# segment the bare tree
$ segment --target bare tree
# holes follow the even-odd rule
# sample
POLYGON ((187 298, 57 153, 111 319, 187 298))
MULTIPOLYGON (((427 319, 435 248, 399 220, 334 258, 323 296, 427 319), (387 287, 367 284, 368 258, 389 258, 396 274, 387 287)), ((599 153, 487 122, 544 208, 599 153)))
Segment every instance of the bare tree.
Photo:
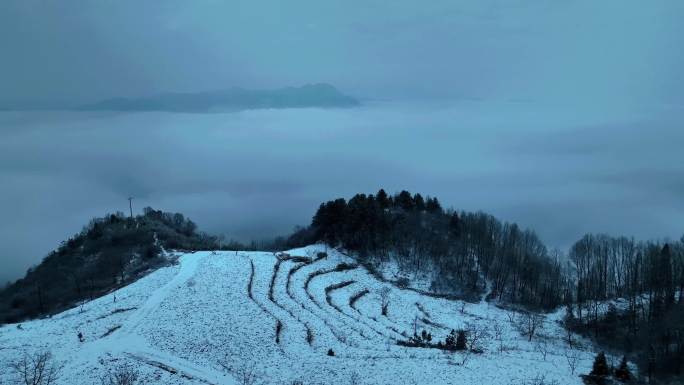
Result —
POLYGON ((502 324, 498 319, 494 319, 492 327, 493 334, 495 339, 498 343, 498 349, 500 352, 504 350, 503 341, 503 337, 504 329, 502 324))
POLYGON ((568 346, 572 347, 574 343, 573 337, 573 333, 571 329, 567 328, 566 331, 566 336, 565 341, 567 342, 568 346))
POLYGON ((384 287, 380 290, 379 294, 381 299, 381 309, 382 315, 387 316, 388 312, 388 305, 389 307, 391 289, 388 287, 384 287))
POLYGON ((537 342, 535 346, 535 350, 536 350, 541 354, 544 361, 545 361, 550 349, 549 347, 547 338, 540 338, 537 342))
POLYGON ((137 382, 139 377, 139 373, 128 365, 122 365, 109 372, 107 376, 103 377, 101 380, 102 385, 135 385, 137 382))
POLYGON ((510 323, 514 325, 516 321, 516 313, 512 311, 508 311, 505 313, 510 323))
POLYGON ((483 352, 480 346, 483 340, 487 338, 489 335, 487 328, 483 325, 476 323, 466 323, 465 332, 468 336, 467 343, 467 348, 463 350, 463 354, 461 362, 461 365, 465 365, 467 362, 471 354, 474 353, 483 352))
POLYGON ((60 365, 56 363, 50 351, 43 351, 32 354, 24 353, 21 358, 14 362, 10 363, 10 367, 15 373, 17 377, 17 381, 21 384, 28 385, 50 385, 55 383, 61 369, 60 365))
POLYGON ((571 371, 571 374, 574 375, 577 366, 579 361, 580 355, 580 354, 578 350, 573 348, 574 347, 570 347, 565 350, 564 354, 568 363, 568 365, 571 371))
POLYGON ((516 326, 522 335, 528 336, 528 341, 531 341, 534 335, 538 330, 543 328, 544 316, 530 312, 524 312, 517 320, 516 326))
POLYGON ((559 385, 559 382, 556 380, 547 380, 545 375, 543 374, 538 374, 533 378, 529 379, 520 381, 519 384, 522 385, 559 385))
POLYGON ((465 329, 468 336, 468 348, 467 350, 475 352, 481 350, 481 345, 484 340, 489 337, 489 333, 485 325, 481 323, 466 323, 466 327, 465 329))
POLYGON ((253 385, 257 383, 257 375, 253 367, 243 367, 236 370, 237 378, 239 384, 244 385, 253 385))
POLYGON ((254 385, 258 383, 258 375, 255 369, 254 365, 240 365, 235 369, 231 364, 227 357, 226 359, 218 363, 227 371, 233 373, 238 384, 243 385, 254 385))

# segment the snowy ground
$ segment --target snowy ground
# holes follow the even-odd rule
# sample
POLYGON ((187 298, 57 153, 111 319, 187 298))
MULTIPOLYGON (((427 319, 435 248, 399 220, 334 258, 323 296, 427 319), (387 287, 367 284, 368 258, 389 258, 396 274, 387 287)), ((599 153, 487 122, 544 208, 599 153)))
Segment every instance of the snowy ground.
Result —
POLYGON ((332 271, 340 263, 354 263, 352 259, 330 249, 328 258, 313 261, 323 246, 311 246, 286 252, 292 256, 310 257, 309 261, 279 259, 275 254, 262 252, 200 252, 182 255, 177 265, 161 269, 119 291, 47 319, 0 327, 0 384, 12 383, 14 374, 6 367, 25 352, 49 350, 63 366, 58 385, 98 384, 107 371, 122 365, 136 367, 144 384, 239 384, 239 373, 252 370, 262 384, 288 384, 300 379, 304 384, 519 384, 538 376, 563 384, 581 384, 578 374, 589 370, 593 357, 593 352, 579 350, 577 367, 573 376, 566 355, 565 331, 558 324, 562 311, 545 316, 544 328, 529 343, 509 319, 509 313, 485 302, 474 304, 428 297, 379 282, 361 267, 340 271, 332 271), (490 334, 480 345, 484 352, 480 354, 442 351, 437 349, 400 347, 395 342, 424 329, 432 334, 434 340, 443 340, 450 330, 465 327, 469 324, 478 325, 490 334), (390 288, 388 315, 382 316, 380 293, 383 287, 390 288), (350 298, 367 291, 352 304, 350 298), (83 332, 84 342, 80 342, 77 335, 83 332), (276 335, 277 324, 281 325, 278 339, 276 335), (327 356, 330 348, 336 356, 327 356))

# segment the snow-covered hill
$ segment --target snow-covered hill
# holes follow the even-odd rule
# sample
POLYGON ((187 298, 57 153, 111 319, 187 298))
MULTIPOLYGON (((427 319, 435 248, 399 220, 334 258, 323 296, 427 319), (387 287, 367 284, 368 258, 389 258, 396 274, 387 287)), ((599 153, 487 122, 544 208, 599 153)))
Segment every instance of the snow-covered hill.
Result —
POLYGON ((572 374, 566 355, 565 332, 558 323, 562 312, 546 315, 543 327, 530 342, 510 320, 510 313, 485 302, 474 304, 429 297, 409 290, 402 290, 377 280, 351 258, 331 249, 323 260, 315 258, 325 246, 315 245, 281 254, 266 252, 200 252, 181 255, 176 265, 163 268, 120 290, 50 318, 0 328, 0 384, 13 383, 13 372, 7 366, 25 353, 49 350, 62 365, 58 385, 98 384, 106 372, 125 365, 137 368, 144 384, 241 384, 240 373, 253 370, 261 384, 289 384, 298 380, 305 384, 523 384, 532 379, 545 377, 547 383, 580 384, 579 374, 589 370, 594 353, 579 350, 576 371, 572 374), (486 330, 489 336, 481 340, 482 353, 451 352, 432 348, 413 348, 396 345, 418 330, 431 333, 434 341, 444 339, 451 329, 465 328, 469 325, 486 330), (381 290, 390 287, 388 316, 381 315, 381 290))

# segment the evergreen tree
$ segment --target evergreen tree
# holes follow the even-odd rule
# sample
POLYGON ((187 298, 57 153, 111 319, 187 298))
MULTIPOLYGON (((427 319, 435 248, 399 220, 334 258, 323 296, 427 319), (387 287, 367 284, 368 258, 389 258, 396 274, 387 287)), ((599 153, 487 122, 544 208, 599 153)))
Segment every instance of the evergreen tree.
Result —
POLYGON ((312 225, 316 231, 316 237, 320 240, 322 240, 329 244, 334 246, 341 241, 340 237, 342 236, 343 229, 343 225, 345 222, 347 208, 347 204, 345 200, 341 198, 320 205, 318 210, 312 220, 312 225))
POLYGON ((461 230, 461 222, 459 217, 457 213, 455 211, 451 216, 449 220, 449 232, 452 237, 457 238, 460 236, 461 230))
POLYGON ((608 366, 604 352, 601 352, 596 356, 590 375, 594 376, 603 377, 610 375, 610 370, 608 366))
POLYGON ((617 370, 616 368, 615 374, 615 378, 624 383, 624 382, 628 382, 632 379, 632 375, 629 369, 627 362, 626 356, 623 356, 622 360, 617 370))
POLYGON ((442 208, 437 198, 432 198, 428 197, 426 201, 426 209, 428 212, 435 213, 440 213, 442 212, 442 208))
POLYGON ((380 208, 384 209, 389 207, 390 203, 390 201, 388 196, 384 189, 380 189, 377 194, 376 199, 380 207, 380 208))
POLYGON ((414 202, 413 198, 409 192, 405 190, 403 190, 395 197, 394 202, 395 206, 397 206, 407 211, 413 210, 414 206, 414 202))
POLYGON ((445 340, 445 346, 449 349, 454 349, 456 344, 456 333, 454 329, 452 329, 450 333, 447 336, 445 340))
POLYGON ((416 193, 413 198, 415 210, 422 211, 426 208, 424 199, 421 194, 417 193, 416 193))
POLYGON ((457 336, 455 345, 455 349, 458 350, 466 350, 467 345, 467 341, 466 334, 465 330, 459 330, 457 336))
POLYGON ((425 330, 422 330, 421 335, 421 340, 425 343, 430 343, 432 339, 432 335, 425 330))

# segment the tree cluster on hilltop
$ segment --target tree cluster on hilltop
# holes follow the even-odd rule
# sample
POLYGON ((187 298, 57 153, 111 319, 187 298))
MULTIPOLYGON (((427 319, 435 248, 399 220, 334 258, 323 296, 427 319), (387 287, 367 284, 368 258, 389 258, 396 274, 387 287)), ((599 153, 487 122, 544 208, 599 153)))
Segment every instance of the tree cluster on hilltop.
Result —
POLYGON ((94 219, 77 234, 65 241, 55 250, 49 253, 40 264, 28 270, 25 277, 9 285, 0 291, 0 312, 3 316, 0 322, 17 322, 24 319, 51 314, 69 307, 82 300, 91 299, 130 282, 146 271, 163 265, 166 261, 159 257, 161 248, 195 250, 217 248, 216 238, 197 232, 195 223, 178 213, 168 213, 146 208, 143 215, 128 217, 121 212, 94 219))
POLYGON ((431 291, 457 293, 467 296, 482 293, 487 283, 491 284, 492 296, 504 301, 538 308, 551 309, 561 304, 568 305, 570 319, 566 319, 566 326, 596 340, 599 344, 623 351, 633 358, 641 372, 655 378, 680 378, 684 373, 684 240, 637 242, 631 238, 586 234, 572 246, 566 260, 556 252, 550 253, 533 231, 520 229, 516 224, 502 222, 490 215, 481 212, 473 213, 445 210, 437 199, 403 191, 390 196, 383 189, 376 194, 357 194, 348 201, 340 198, 321 204, 308 227, 299 229, 286 242, 290 247, 319 241, 354 252, 362 262, 371 267, 391 260, 409 272, 425 271, 435 273, 431 291), (623 299, 623 307, 605 306, 610 300, 623 299))
POLYGON ((485 290, 488 281, 492 283, 492 296, 503 300, 539 308, 553 308, 563 303, 567 290, 560 262, 550 257, 546 248, 533 231, 520 229, 517 225, 500 221, 490 215, 481 212, 473 213, 445 210, 437 199, 403 191, 390 196, 382 189, 376 194, 357 194, 348 201, 341 198, 321 204, 309 227, 301 229, 290 238, 290 244, 304 244, 322 240, 331 246, 340 246, 357 254, 361 261, 371 265, 394 260, 405 270, 414 272, 427 271, 434 272, 433 291, 474 298, 485 290))

